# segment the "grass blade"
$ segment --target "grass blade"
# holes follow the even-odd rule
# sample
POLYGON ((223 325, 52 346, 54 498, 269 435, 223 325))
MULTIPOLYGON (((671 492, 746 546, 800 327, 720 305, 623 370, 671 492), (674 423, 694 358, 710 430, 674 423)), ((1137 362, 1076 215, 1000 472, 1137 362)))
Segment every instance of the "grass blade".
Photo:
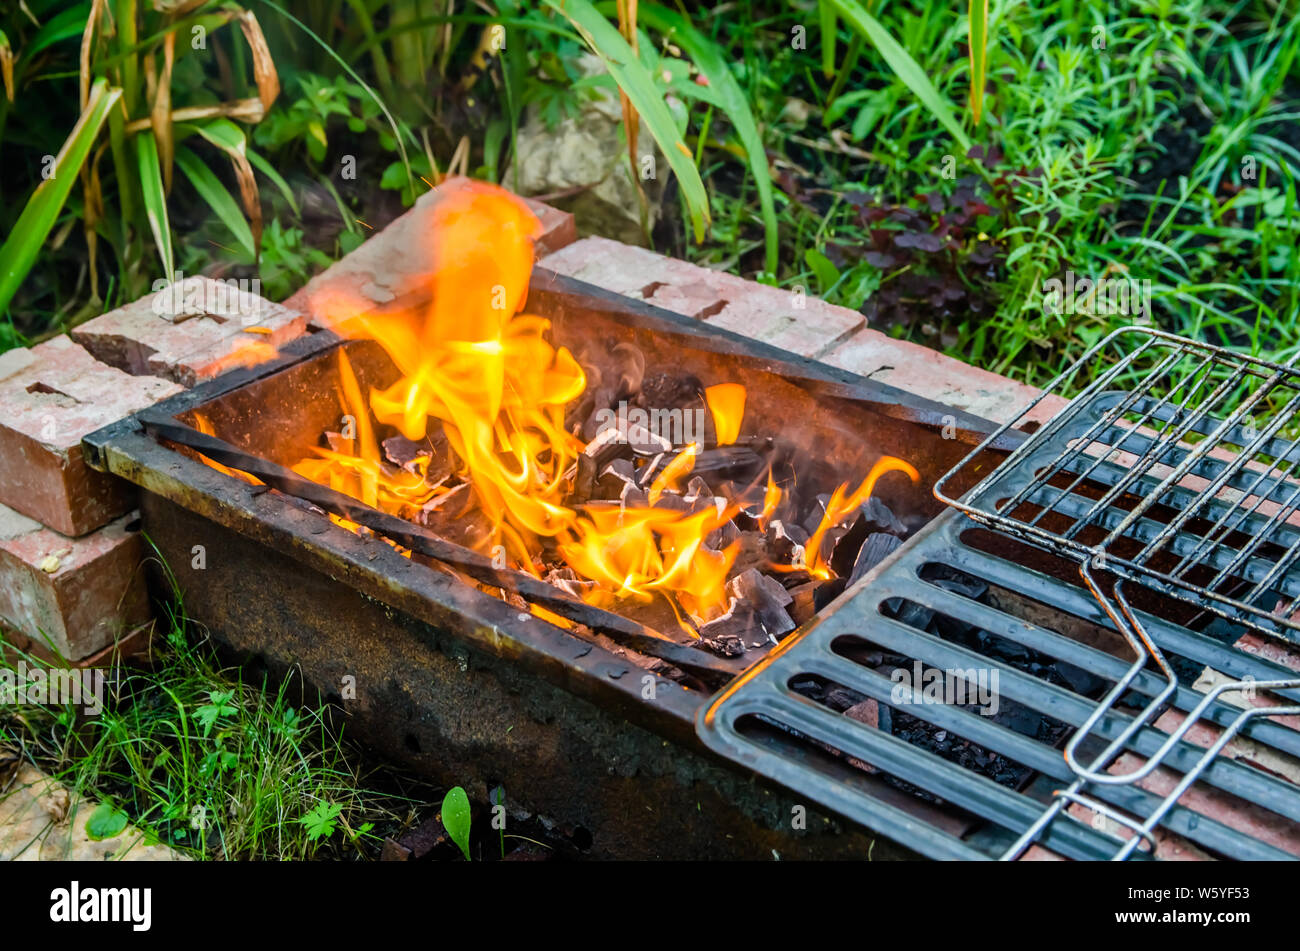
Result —
POLYGON ((838 10, 841 17, 875 46, 892 70, 932 114, 951 134, 964 151, 969 150, 971 143, 947 102, 916 62, 876 19, 869 15, 856 0, 825 0, 838 10))
POLYGON ((987 67, 988 18, 989 14, 988 0, 969 0, 969 51, 971 67, 970 104, 974 125, 981 123, 987 67))
POLYGON ((657 5, 645 5, 640 8, 641 20, 661 33, 673 35, 673 39, 691 59, 704 75, 730 121, 745 152, 757 189, 765 231, 765 267, 768 272, 776 273, 778 265, 778 229, 771 178, 764 145, 745 93, 729 68, 727 58, 719 46, 695 29, 687 19, 676 12, 657 5))
POLYGON ((166 279, 170 282, 174 281, 174 259, 164 190, 162 180, 157 144, 152 131, 147 129, 136 136, 138 170, 145 209, 151 230, 155 240, 166 279))
POLYGON ((48 235, 52 229, 110 111, 121 96, 121 89, 109 86, 101 77, 91 88, 87 105, 56 158, 53 175, 36 188, 0 250, 0 313, 5 311, 18 287, 27 275, 48 235))
POLYGON ((250 261, 255 257, 255 241, 244 215, 233 197, 216 176, 189 147, 179 146, 175 152, 174 160, 200 195, 230 230, 250 261))
POLYGON ((586 0, 546 0, 547 6, 569 20, 592 50, 605 64, 611 76, 632 101, 676 176, 691 220, 696 241, 702 241, 711 219, 707 193, 689 149, 683 141, 661 93, 648 72, 615 27, 586 0))
POLYGON ((835 8, 826 0, 819 0, 818 7, 821 38, 822 70, 825 79, 832 79, 835 75, 836 46, 837 42, 838 19, 835 8))

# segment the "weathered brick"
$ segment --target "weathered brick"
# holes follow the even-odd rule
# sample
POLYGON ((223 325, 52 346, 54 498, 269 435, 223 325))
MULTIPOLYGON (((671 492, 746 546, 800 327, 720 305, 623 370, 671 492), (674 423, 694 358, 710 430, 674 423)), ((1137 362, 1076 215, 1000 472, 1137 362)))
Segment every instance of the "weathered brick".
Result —
POLYGON ((165 377, 188 387, 238 365, 258 362, 273 356, 276 349, 306 331, 306 315, 225 283, 202 277, 191 277, 72 329, 71 336, 100 361, 131 374, 165 377))
MULTIPOLYGON (((1037 389, 960 361, 928 348, 893 338, 869 329, 864 329, 820 358, 824 362, 1000 423, 1017 416, 1039 393, 1037 389)), ((1043 422, 1065 406, 1065 400, 1049 397, 1036 407, 1030 418, 1043 422)))
POLYGON ((865 325, 863 315, 790 290, 778 289, 599 237, 584 238, 546 259, 544 268, 635 298, 805 356, 818 357, 865 325))
POLYGON ((129 528, 137 517, 131 513, 82 538, 70 538, 51 530, 5 506, 0 506, 0 620, 26 638, 34 652, 48 658, 56 655, 75 662, 102 650, 151 617, 141 565, 145 551, 140 535, 129 528))
POLYGON ((573 214, 559 209, 532 198, 520 196, 537 217, 542 227, 542 233, 536 241, 535 246, 538 258, 544 257, 557 251, 577 240, 577 231, 573 214))
MULTIPOLYGON (((327 316, 333 301, 381 305, 428 286, 434 257, 428 239, 431 229, 428 216, 439 191, 435 188, 420 197, 413 207, 339 261, 311 280, 286 302, 286 306, 307 314, 315 327, 329 326, 327 316)), ((536 245, 538 257, 549 254, 577 238, 572 216, 531 199, 524 199, 542 223, 543 232, 536 245)))
POLYGON ((133 507, 134 493, 127 483, 87 467, 82 456, 80 441, 85 435, 181 391, 175 383, 153 377, 134 376, 101 363, 66 336, 58 337, 29 350, 8 353, 0 372, 0 501, 64 534, 75 537, 94 530, 133 507))
POLYGON ((785 290, 733 279, 734 283, 728 282, 730 292, 720 310, 706 318, 707 322, 805 357, 819 358, 865 325, 865 318, 859 313, 785 290))
POLYGON ((695 273, 704 269, 637 247, 600 237, 586 237, 547 257, 543 267, 619 294, 647 299, 643 291, 647 289, 652 295, 655 285, 679 286, 693 281, 698 282, 705 276, 695 273))

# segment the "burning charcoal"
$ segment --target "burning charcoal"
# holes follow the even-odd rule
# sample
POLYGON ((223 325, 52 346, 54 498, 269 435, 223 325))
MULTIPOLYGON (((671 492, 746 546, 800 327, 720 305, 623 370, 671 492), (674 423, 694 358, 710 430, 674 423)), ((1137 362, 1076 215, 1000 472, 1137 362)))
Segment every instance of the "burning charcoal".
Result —
POLYGON ((798 525, 789 525, 779 520, 773 520, 767 527, 765 534, 765 543, 771 562, 778 564, 792 564, 803 557, 803 548, 809 537, 798 525))
POLYGON ((633 462, 627 458, 619 458, 607 464, 601 472, 601 478, 608 476, 615 477, 623 483, 635 483, 635 468, 633 462))
POLYGON ((809 581, 787 590, 793 600, 786 610, 796 624, 801 625, 808 621, 815 612, 815 590, 820 586, 819 582, 809 581))
POLYGON ((747 650, 742 636, 734 633, 707 634, 701 631, 701 644, 718 654, 725 657, 733 657, 742 655, 747 650))
POLYGON ((420 458, 429 458, 432 454, 431 448, 408 439, 400 434, 384 440, 382 445, 386 459, 395 466, 408 471, 415 471, 414 465, 420 458))
POLYGON ((654 478, 658 473, 661 463, 666 465, 669 460, 665 459, 665 454, 661 453, 651 458, 647 463, 638 470, 637 475, 637 480, 639 485, 648 488, 652 483, 654 478))
MULTIPOLYGON (((692 469, 693 473, 715 473, 720 476, 734 476, 756 470, 762 463, 761 458, 750 449, 738 446, 727 446, 702 451, 697 454, 692 469)), ((665 452, 663 457, 652 464, 651 474, 647 477, 652 480, 677 454, 665 452)), ((648 484, 645 475, 642 484, 648 484)))
POLYGON ((726 614, 698 626, 698 631, 702 643, 710 649, 724 656, 738 656, 744 653, 748 642, 756 639, 755 632, 762 629, 751 605, 739 599, 733 599, 726 614))
POLYGON ((649 507, 648 494, 640 487, 631 483, 626 483, 620 495, 620 502, 624 507, 639 508, 649 507))
POLYGON ((796 626, 784 608, 794 600, 781 584, 751 567, 728 582, 728 591, 751 609, 758 624, 772 642, 793 630, 796 626))
POLYGON ((903 537, 908 533, 908 529, 894 514, 890 508, 878 498, 874 496, 863 503, 859 511, 859 518, 865 522, 869 531, 876 532, 884 532, 903 537))
POLYGON ((580 504, 588 501, 595 495, 597 474, 597 462, 593 457, 585 454, 580 454, 577 460, 575 477, 570 495, 571 501, 575 504, 580 504))
POLYGON ((355 441, 356 440, 342 436, 339 432, 326 432, 324 435, 328 446, 332 451, 347 455, 352 455, 355 451, 354 447, 355 441))
POLYGON ((815 591, 814 600, 816 610, 820 611, 826 607, 843 592, 847 584, 847 578, 835 578, 820 585, 815 591))
POLYGON ((844 712, 866 700, 865 696, 847 688, 839 686, 828 688, 825 698, 826 705, 840 712, 844 712))
POLYGON ((1054 671, 1074 692, 1083 696, 1089 696, 1105 685, 1105 681, 1087 671, 1068 663, 1059 660, 1051 665, 1049 669, 1054 671))
POLYGON ((826 509, 832 496, 823 493, 816 497, 812 510, 803 520, 802 525, 810 536, 817 530, 826 514, 826 509))
POLYGON ((655 502, 653 507, 685 513, 689 513, 693 510, 693 506, 680 496, 672 492, 665 491, 661 493, 655 502))
POLYGON ((757 532, 749 531, 740 531, 737 541, 741 544, 733 565, 733 572, 739 574, 751 568, 765 569, 771 562, 768 545, 765 536, 757 532))
POLYGON ((854 584, 901 546, 901 540, 895 535, 883 533, 871 533, 861 547, 851 570, 848 583, 854 584))
POLYGON ((789 686, 792 691, 820 703, 824 702, 827 688, 824 682, 819 679, 812 677, 797 676, 791 680, 789 686))
POLYGON ((704 387, 700 380, 692 375, 660 372, 644 377, 641 387, 641 398, 645 405, 657 408, 684 408, 701 400, 704 387))
POLYGON ((635 470, 631 459, 621 458, 616 459, 605 466, 595 484, 593 497, 603 499, 620 499, 626 485, 635 485, 635 470))
POLYGON ((850 575, 857 556, 869 535, 875 533, 887 533, 903 538, 908 530, 885 504, 873 496, 860 506, 859 510, 850 527, 836 542, 830 561, 832 569, 839 575, 850 575))
POLYGON ((927 630, 934 615, 933 610, 911 601, 907 601, 901 598, 891 598, 884 601, 884 605, 886 615, 906 625, 919 630, 927 630))
POLYGON ((740 539, 741 532, 732 521, 728 521, 708 535, 705 540, 705 545, 716 551, 722 551, 740 539))
POLYGON ((581 597, 589 593, 596 587, 596 583, 579 578, 572 568, 566 567, 551 570, 544 578, 550 584, 575 596, 581 597))
POLYGON ((384 440, 382 444, 385 456, 390 463, 410 473, 420 473, 422 464, 426 483, 435 485, 447 479, 452 473, 450 448, 444 435, 439 431, 430 431, 423 442, 411 441, 400 435, 384 440))
POLYGON ((686 500, 693 503, 696 499, 705 498, 712 500, 714 496, 713 492, 705 481, 698 476, 692 476, 683 495, 686 500))
POLYGON ((695 496, 682 495, 683 499, 690 507, 691 513, 697 513, 711 509, 720 515, 725 511, 727 504, 727 499, 716 497, 708 493, 695 496))

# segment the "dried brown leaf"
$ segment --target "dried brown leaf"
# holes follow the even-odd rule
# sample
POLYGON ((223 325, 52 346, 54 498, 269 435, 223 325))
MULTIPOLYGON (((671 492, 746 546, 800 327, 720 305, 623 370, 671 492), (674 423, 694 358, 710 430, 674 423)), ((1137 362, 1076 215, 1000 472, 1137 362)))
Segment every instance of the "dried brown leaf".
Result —
POLYGON ((240 192, 241 202, 249 219, 255 248, 260 255, 260 241, 263 229, 263 221, 259 190, 254 177, 253 170, 245 155, 229 152, 240 192))
POLYGON ((79 69, 79 107, 84 114, 88 101, 91 82, 90 67, 90 56, 94 41, 94 33, 103 15, 105 8, 105 0, 92 0, 91 10, 87 18, 83 32, 80 50, 79 69))
POLYGON ((280 84, 272 56, 259 23, 254 13, 250 11, 244 11, 239 14, 240 25, 252 53, 254 76, 263 110, 269 110, 280 90, 280 84))
POLYGON ((171 111, 171 94, 170 83, 174 61, 175 39, 175 31, 166 35, 163 45, 163 63, 162 72, 158 77, 151 112, 152 126, 157 146, 165 193, 171 190, 174 156, 173 117, 171 111))
POLYGON ((2 76, 6 97, 9 102, 13 104, 15 95, 13 71, 14 58, 12 50, 7 41, 0 42, 0 76, 2 76))

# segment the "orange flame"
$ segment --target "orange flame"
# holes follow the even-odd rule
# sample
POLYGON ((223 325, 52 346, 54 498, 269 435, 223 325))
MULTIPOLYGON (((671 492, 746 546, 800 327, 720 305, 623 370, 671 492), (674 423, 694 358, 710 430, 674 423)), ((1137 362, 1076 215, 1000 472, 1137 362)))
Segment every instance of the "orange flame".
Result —
POLYGON ((827 531, 856 511, 860 505, 869 499, 879 478, 892 470, 906 472, 915 484, 920 478, 918 471, 907 462, 892 456, 883 456, 877 461, 861 484, 853 493, 846 495, 847 483, 841 485, 835 490, 827 504, 824 516, 805 547, 806 557, 806 569, 814 577, 826 580, 836 576, 821 552, 823 538, 827 531))
MULTIPOLYGON (((457 489, 427 482, 427 460, 400 469, 385 463, 374 423, 393 428, 417 443, 440 423, 459 469, 495 532, 486 545, 504 545, 517 569, 537 575, 545 551, 556 552, 580 577, 597 583, 584 597, 600 605, 624 598, 646 601, 661 595, 702 622, 724 613, 731 603, 725 584, 741 547, 736 542, 719 552, 705 541, 739 512, 735 503, 685 512, 653 505, 690 475, 701 447, 692 443, 671 460, 648 489, 649 507, 592 505, 574 509, 565 504, 583 442, 564 428, 566 408, 583 394, 588 380, 569 350, 548 342, 549 320, 522 313, 533 262, 533 241, 541 226, 521 201, 498 187, 459 178, 441 185, 431 209, 427 251, 433 263, 428 308, 373 310, 338 295, 325 305, 330 324, 343 336, 375 340, 401 373, 393 385, 364 394, 343 349, 339 354, 340 403, 356 428, 293 467, 299 474, 343 492, 368 505, 407 517, 441 504, 457 489)), ((721 383, 705 390, 720 446, 738 439, 745 409, 745 387, 721 383)), ((814 541, 819 543, 835 512, 850 512, 884 472, 900 469, 918 475, 902 460, 882 460, 852 496, 841 486, 814 541)), ((769 473, 761 522, 775 511, 782 495, 769 473)), ((817 572, 831 571, 819 561, 817 572)))
POLYGON ((746 398, 746 388, 739 384, 725 383, 707 387, 705 391, 705 399, 712 416, 719 445, 731 445, 738 438, 744 413, 746 398))

